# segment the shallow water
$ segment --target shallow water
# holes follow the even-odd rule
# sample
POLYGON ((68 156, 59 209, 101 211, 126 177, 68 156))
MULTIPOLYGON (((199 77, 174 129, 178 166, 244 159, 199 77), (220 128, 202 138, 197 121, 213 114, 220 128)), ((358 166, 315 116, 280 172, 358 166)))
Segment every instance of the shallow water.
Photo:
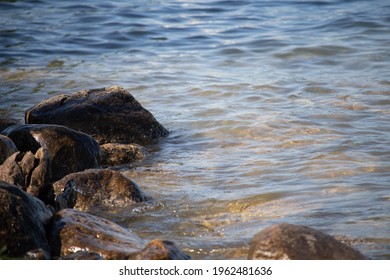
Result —
POLYGON ((50 1, 0 1, 0 117, 23 118, 24 111, 38 102, 54 95, 85 89, 119 85, 129 90, 172 134, 157 146, 147 147, 154 152, 151 158, 133 167, 118 167, 155 199, 152 203, 102 214, 130 229, 145 239, 164 238, 171 240, 195 259, 246 259, 250 239, 264 227, 281 222, 304 224, 337 236, 374 259, 390 259, 390 47, 390 3, 381 0, 371 1, 178 1, 50 1))

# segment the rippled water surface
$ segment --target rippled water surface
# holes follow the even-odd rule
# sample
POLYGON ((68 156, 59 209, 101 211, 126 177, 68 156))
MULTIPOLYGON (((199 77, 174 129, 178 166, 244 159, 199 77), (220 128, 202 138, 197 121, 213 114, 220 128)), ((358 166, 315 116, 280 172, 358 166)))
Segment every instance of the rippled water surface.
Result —
POLYGON ((167 139, 151 149, 153 157, 133 167, 120 166, 124 174, 136 181, 154 199, 153 203, 103 214, 146 239, 161 238, 172 240, 195 259, 246 259, 250 239, 264 227, 281 222, 302 224, 336 235, 374 259, 390 259, 390 253, 390 3, 386 1, 257 1, 253 0, 235 1, 55 1, 0 1, 0 117, 23 118, 24 111, 36 103, 57 94, 85 89, 119 85, 130 91, 171 133, 167 139))

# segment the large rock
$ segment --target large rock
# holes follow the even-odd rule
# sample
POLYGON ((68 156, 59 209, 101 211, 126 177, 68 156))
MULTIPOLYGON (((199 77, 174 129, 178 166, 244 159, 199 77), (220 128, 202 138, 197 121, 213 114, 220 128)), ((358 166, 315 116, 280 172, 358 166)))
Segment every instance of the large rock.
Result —
POLYGON ((3 135, 0 135, 0 164, 1 164, 10 156, 14 153, 17 152, 17 149, 15 145, 12 140, 8 137, 3 135))
POLYGON ((143 143, 157 140, 168 135, 168 131, 159 123, 149 111, 142 107, 140 103, 127 91, 115 85, 114 87, 79 91, 73 94, 63 95, 53 97, 38 104, 26 111, 25 117, 26 123, 47 123, 64 125, 73 129, 84 132, 92 136, 101 144, 113 142, 114 143, 143 143))
POLYGON ((64 258, 68 255, 76 253, 80 251, 86 251, 98 253, 103 259, 131 259, 135 258, 137 254, 145 245, 143 241, 133 233, 126 229, 106 219, 72 209, 63 209, 55 214, 52 220, 52 227, 50 231, 50 243, 52 250, 53 257, 59 257, 64 258))
POLYGON ((125 207, 138 202, 142 202, 148 200, 145 196, 134 182, 117 171, 101 169, 93 169, 70 174, 53 184, 56 195, 56 200, 60 208, 73 208, 84 211, 92 211, 96 207, 100 210, 105 209, 109 210, 119 207, 125 207))
POLYGON ((110 166, 126 164, 145 159, 149 153, 147 149, 140 145, 136 144, 124 144, 112 143, 108 143, 100 146, 101 152, 101 164, 104 165, 110 166))
POLYGON ((271 226, 261 231, 253 238, 248 255, 248 259, 265 260, 316 260, 348 260, 367 259, 361 253, 337 240, 331 236, 314 229, 303 226, 283 223, 277 225, 271 226))
POLYGON ((48 152, 51 159, 51 181, 56 181, 68 174, 81 171, 86 169, 99 167, 100 155, 100 148, 96 141, 90 136, 84 133, 73 130, 66 127, 57 125, 34 124, 28 125, 18 125, 7 128, 2 133, 6 135, 12 139, 19 151, 24 152, 30 151, 34 154, 41 147, 48 152))
POLYGON ((52 215, 52 212, 47 209, 43 202, 18 188, 4 182, 0 181, 0 252, 7 258, 22 257, 28 252, 34 250, 49 252, 48 242, 46 236, 46 229, 52 215))
POLYGON ((18 186, 25 191, 26 191, 39 198, 47 204, 54 204, 54 193, 52 185, 50 184, 51 174, 51 160, 47 151, 41 148, 34 154, 31 152, 17 152, 10 156, 0 167, 0 179, 11 184, 18 186))
POLYGON ((155 239, 150 242, 142 251, 137 254, 136 259, 139 260, 188 260, 192 258, 184 253, 178 248, 176 246, 173 242, 167 240, 163 240, 155 239))

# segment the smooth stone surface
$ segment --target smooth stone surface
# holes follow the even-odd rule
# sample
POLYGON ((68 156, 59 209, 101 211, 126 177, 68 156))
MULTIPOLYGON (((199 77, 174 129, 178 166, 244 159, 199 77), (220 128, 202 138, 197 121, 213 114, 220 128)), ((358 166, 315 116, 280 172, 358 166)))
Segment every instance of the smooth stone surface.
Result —
POLYGON ((59 208, 73 208, 84 211, 93 211, 95 206, 99 211, 106 210, 114 210, 118 207, 125 207, 135 203, 146 201, 147 199, 140 189, 137 184, 117 171, 102 169, 92 169, 70 174, 53 184, 59 208))
POLYGON ((322 232, 308 227, 283 223, 266 228, 255 235, 251 243, 248 258, 254 260, 352 260, 367 259, 361 253, 337 240, 333 237, 322 232))
POLYGON ((18 125, 22 123, 18 120, 16 119, 10 119, 0 118, 0 132, 9 127, 14 125, 18 125))
POLYGON ((149 153, 147 149, 140 145, 136 144, 124 144, 112 143, 108 143, 100 146, 101 152, 101 165, 112 166, 126 164, 145 159, 149 153))
POLYGON ((64 125, 73 129, 84 132, 92 136, 97 140, 99 144, 112 143, 142 143, 154 141, 167 136, 169 132, 159 123, 149 111, 142 107, 140 103, 127 91, 122 88, 114 85, 113 87, 107 88, 84 90, 71 94, 56 96, 46 100, 38 104, 26 111, 25 117, 26 123, 47 123, 64 125))
POLYGON ((0 167, 0 179, 8 183, 18 186, 23 190, 39 198, 47 204, 53 204, 54 200, 54 193, 52 185, 50 184, 51 174, 51 160, 47 151, 41 148, 34 154, 31 152, 17 152, 10 156, 0 167))
POLYGON ((52 256, 63 258, 68 255, 83 251, 97 252, 104 259, 133 259, 137 254, 145 245, 144 241, 128 230, 106 219, 72 209, 63 209, 55 214, 52 220, 52 226, 50 232, 50 243, 52 250, 52 256))
MULTIPOLYGON (((25 192, 19 188, 4 182, 0 180, 0 248, 3 254, 7 257, 22 257, 33 250, 37 250, 36 252, 49 252, 48 241, 46 237, 46 229, 52 216, 52 212, 46 207, 42 201, 25 192)), ((47 257, 46 253, 41 254, 47 257)))
POLYGON ((19 151, 24 152, 30 151, 34 154, 41 147, 48 152, 51 159, 51 181, 55 181, 60 179, 69 174, 91 168, 99 167, 100 157, 100 148, 96 141, 90 135, 70 129, 64 126, 40 124, 25 125, 13 126, 1 132, 12 139, 19 151))
POLYGON ((141 260, 188 260, 192 258, 184 253, 172 242, 171 241, 155 239, 150 242, 136 257, 136 259, 141 260))
POLYGON ((1 164, 10 156, 14 153, 18 151, 17 148, 13 142, 10 138, 4 135, 0 135, 0 164, 1 164))

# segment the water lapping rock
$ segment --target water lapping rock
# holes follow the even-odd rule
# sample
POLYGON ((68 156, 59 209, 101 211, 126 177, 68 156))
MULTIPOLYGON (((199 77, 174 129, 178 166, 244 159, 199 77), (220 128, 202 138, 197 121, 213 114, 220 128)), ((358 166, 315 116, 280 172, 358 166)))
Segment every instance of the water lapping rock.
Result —
POLYGON ((263 260, 349 260, 358 260, 367 259, 361 253, 337 240, 333 237, 322 232, 305 226, 283 223, 268 227, 256 234, 252 240, 248 256, 248 259, 263 260))
POLYGON ((71 94, 55 96, 38 104, 26 111, 25 117, 26 123, 46 123, 63 125, 73 129, 87 133, 96 139, 99 144, 112 143, 139 143, 152 142, 167 136, 169 132, 155 119, 153 115, 140 104, 129 92, 118 86, 115 86, 107 88, 84 90, 71 94))
POLYGON ((110 210, 120 207, 125 207, 138 202, 143 202, 148 199, 142 192, 137 184, 117 171, 105 169, 91 169, 80 172, 70 174, 53 184, 56 195, 56 200, 60 209, 65 208, 73 208, 84 211, 92 211, 94 208, 110 210))

